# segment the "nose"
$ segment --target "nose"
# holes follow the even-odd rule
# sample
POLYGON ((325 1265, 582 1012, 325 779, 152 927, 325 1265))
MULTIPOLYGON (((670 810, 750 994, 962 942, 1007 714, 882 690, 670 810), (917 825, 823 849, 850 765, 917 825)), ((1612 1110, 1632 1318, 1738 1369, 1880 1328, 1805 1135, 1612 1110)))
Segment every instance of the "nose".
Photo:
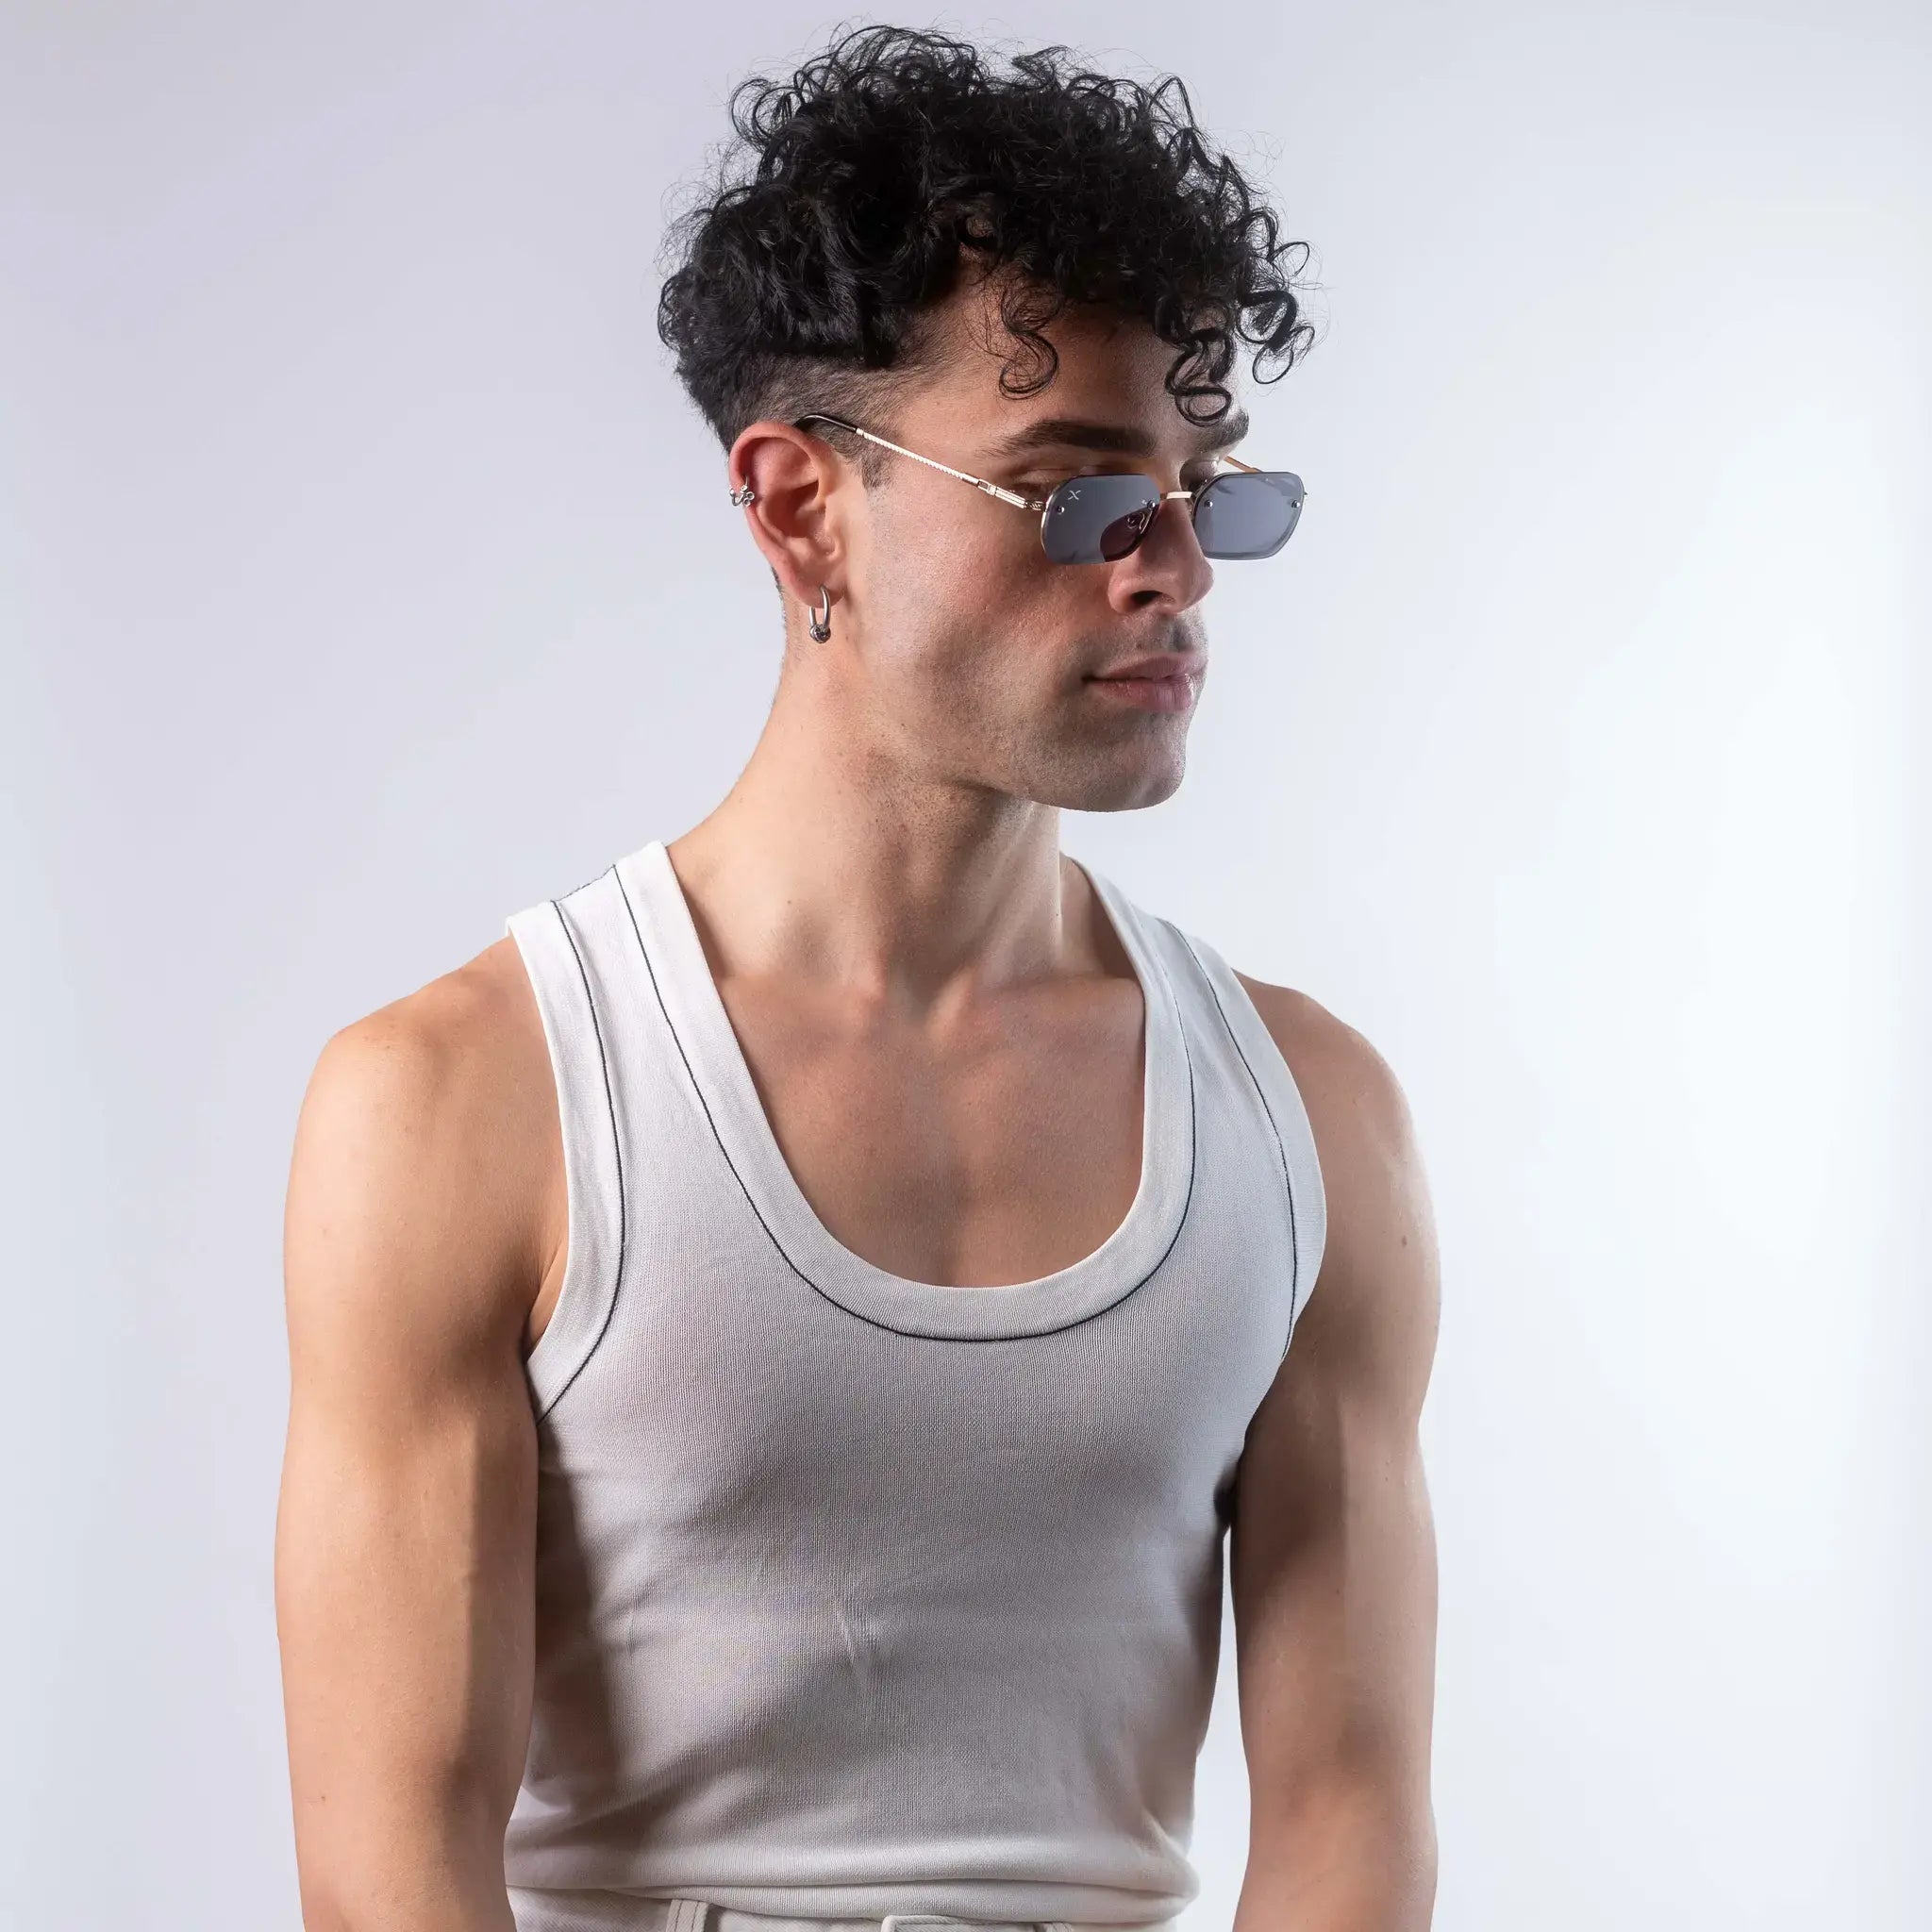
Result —
POLYGON ((1191 523, 1191 502, 1178 497, 1163 498, 1139 545, 1111 568, 1108 577, 1108 597, 1112 607, 1124 612, 1144 608, 1150 602, 1162 602, 1177 613, 1203 599, 1213 583, 1213 567, 1202 551, 1191 523))

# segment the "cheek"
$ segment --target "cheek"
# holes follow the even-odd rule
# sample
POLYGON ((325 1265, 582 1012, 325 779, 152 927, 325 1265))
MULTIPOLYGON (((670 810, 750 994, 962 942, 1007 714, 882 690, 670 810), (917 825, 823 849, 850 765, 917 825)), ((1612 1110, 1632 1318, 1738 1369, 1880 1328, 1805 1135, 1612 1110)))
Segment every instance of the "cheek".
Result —
POLYGON ((875 529, 872 561, 874 608, 891 613, 896 627, 908 634, 973 642, 984 658, 986 645, 1023 636, 1042 641, 1081 626, 1079 574, 1047 563, 1040 543, 1038 515, 995 503, 975 502, 970 495, 958 510, 927 505, 924 517, 908 516, 875 529))
POLYGON ((877 631, 874 660, 878 673, 904 689, 896 701, 921 712, 959 715, 962 705, 974 715, 1013 711, 1031 714, 1067 679, 1067 661, 1079 656, 1076 641, 1092 633, 1096 620, 1085 602, 1093 594, 1079 572, 1048 564, 1040 546, 1038 515, 975 498, 964 490, 957 509, 945 499, 894 506, 892 515, 874 517, 868 547, 869 599, 877 631))
POLYGON ((898 558, 888 560, 889 569, 938 616, 946 611, 959 614, 1008 600, 1019 592, 1028 578, 1027 529, 1001 528, 969 502, 959 516, 937 514, 900 533, 898 558))

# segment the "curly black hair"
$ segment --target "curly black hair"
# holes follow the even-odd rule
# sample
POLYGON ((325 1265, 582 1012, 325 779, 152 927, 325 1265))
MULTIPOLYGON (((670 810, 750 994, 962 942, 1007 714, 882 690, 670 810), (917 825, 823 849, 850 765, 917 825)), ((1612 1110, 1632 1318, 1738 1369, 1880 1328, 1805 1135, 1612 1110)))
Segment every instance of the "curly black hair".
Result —
MULTIPOLYGON (((753 75, 729 97, 733 131, 698 202, 670 223, 661 265, 675 263, 661 289, 657 325, 685 389, 727 449, 748 422, 823 408, 883 420, 930 347, 924 313, 956 286, 966 253, 998 277, 998 315, 1016 346, 1001 369, 1001 392, 1027 396, 1052 381, 1058 358, 1040 329, 1073 302, 1142 320, 1178 351, 1164 382, 1189 422, 1212 424, 1227 412, 1237 336, 1254 347, 1257 380, 1282 376, 1313 336, 1283 258, 1307 243, 1280 242, 1278 220, 1231 161, 1203 142, 1182 82, 1170 75, 1152 87, 1075 67, 1061 44, 1012 57, 1009 72, 995 72, 974 44, 935 32, 873 25, 841 34, 783 83, 753 75)), ((877 482, 882 453, 867 442, 858 452, 867 483, 877 482)))

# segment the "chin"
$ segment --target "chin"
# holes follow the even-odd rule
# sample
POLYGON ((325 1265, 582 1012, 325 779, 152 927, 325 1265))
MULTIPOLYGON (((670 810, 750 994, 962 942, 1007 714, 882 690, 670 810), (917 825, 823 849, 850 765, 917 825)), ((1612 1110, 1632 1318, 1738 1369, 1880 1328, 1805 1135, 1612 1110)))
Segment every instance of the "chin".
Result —
POLYGON ((1062 770, 1040 782, 1014 787, 1023 795, 1064 809, 1095 812, 1130 811, 1160 804, 1178 791, 1185 771, 1185 754, 1177 744, 1171 755, 1144 756, 1136 760, 1122 759, 1106 769, 1062 770))

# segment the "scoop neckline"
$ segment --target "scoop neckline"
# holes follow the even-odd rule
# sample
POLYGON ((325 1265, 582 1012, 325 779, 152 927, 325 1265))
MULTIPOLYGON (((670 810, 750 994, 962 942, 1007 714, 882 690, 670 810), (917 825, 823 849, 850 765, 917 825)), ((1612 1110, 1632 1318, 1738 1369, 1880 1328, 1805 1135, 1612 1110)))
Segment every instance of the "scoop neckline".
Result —
POLYGON ((843 1244, 820 1220, 784 1158, 723 1000, 664 840, 657 838, 614 865, 660 1006, 702 1105, 748 1202, 792 1272, 831 1302, 878 1325, 918 1335, 979 1341, 1039 1334, 1089 1319, 1128 1296, 1157 1270, 1179 1234, 1192 1190, 1195 1136, 1192 1077, 1175 990, 1131 901, 1104 874, 1076 858, 1127 954, 1142 993, 1141 1163, 1139 1185, 1123 1219, 1097 1248, 1050 1274, 1019 1283, 956 1286, 917 1281, 884 1269, 843 1244))

